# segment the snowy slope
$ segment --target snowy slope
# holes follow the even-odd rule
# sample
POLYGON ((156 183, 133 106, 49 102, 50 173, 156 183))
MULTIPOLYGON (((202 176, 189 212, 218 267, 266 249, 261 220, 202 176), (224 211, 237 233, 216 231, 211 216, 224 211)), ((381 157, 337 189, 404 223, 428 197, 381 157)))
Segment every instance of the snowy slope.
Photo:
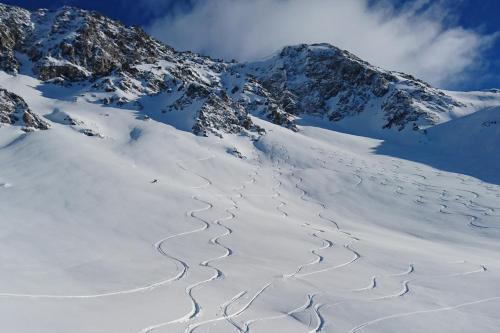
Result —
POLYGON ((29 11, 0 5, 0 52, 0 202, 0 332, 73 332, 77 333, 216 332, 346 332, 396 333, 403 332, 497 332, 500 325, 500 149, 500 95, 499 91, 467 92, 442 91, 406 75, 375 68, 347 52, 325 44, 290 46, 265 60, 249 64, 227 63, 190 53, 179 53, 142 33, 96 14, 67 7, 57 11, 29 11), (81 24, 100 35, 93 46, 107 53, 62 53, 81 41, 81 24), (34 59, 24 50, 27 45, 36 48, 34 59), (124 39, 119 43, 106 45, 115 38, 124 39), (131 38, 138 48, 126 47, 131 38), (33 36, 42 43, 31 45, 33 36), (33 28, 36 33, 22 37, 33 28))
MULTIPOLYGON (((130 110, 43 96, 39 80, 26 76, 1 74, 0 85, 23 97, 34 112, 52 119, 77 118, 81 123, 70 125, 52 121, 51 130, 26 133, 14 125, 0 128, 0 198, 1 223, 0 325, 3 331, 28 332, 292 332, 496 332, 500 324, 499 256, 500 186, 395 157, 376 154, 380 140, 346 134, 315 126, 300 126, 298 133, 253 117, 253 121, 268 132, 255 142, 239 135, 203 138, 155 120, 143 120, 130 110), (81 134, 82 127, 90 127, 103 137, 81 134)), ((472 115, 477 123, 483 120, 480 112, 472 115)))

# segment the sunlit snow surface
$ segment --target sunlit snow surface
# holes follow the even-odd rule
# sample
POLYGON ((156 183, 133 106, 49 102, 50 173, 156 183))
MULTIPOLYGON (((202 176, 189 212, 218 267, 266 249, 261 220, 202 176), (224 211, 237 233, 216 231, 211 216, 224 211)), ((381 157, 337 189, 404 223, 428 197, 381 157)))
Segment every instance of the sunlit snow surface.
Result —
POLYGON ((141 120, 134 112, 77 101, 45 98, 37 89, 38 81, 21 76, 15 77, 1 76, 1 86, 23 96, 36 114, 49 115, 56 109, 75 117, 104 137, 88 137, 71 127, 53 121, 51 130, 24 134, 17 127, 0 127, 0 332, 83 332, 88 333, 111 332, 291 332, 498 332, 500 324, 500 186, 476 178, 377 153, 381 141, 304 125, 298 134, 255 118, 268 133, 255 143, 245 137, 202 138, 159 122, 141 120), (241 159, 227 152, 235 147, 245 158, 241 159))

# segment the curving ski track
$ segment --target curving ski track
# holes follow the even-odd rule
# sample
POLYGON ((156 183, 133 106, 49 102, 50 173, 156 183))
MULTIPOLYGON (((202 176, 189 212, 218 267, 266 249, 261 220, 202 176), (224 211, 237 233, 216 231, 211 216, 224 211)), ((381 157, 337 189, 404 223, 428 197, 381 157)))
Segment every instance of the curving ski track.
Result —
POLYGON ((493 301, 500 300, 500 296, 496 296, 494 297, 487 298, 459 304, 453 306, 449 306, 432 309, 410 312, 395 314, 378 318, 361 324, 351 329, 348 333, 355 333, 360 331, 371 325, 387 320, 399 318, 412 316, 422 314, 440 312, 454 310, 469 306, 475 305, 479 304, 493 301))

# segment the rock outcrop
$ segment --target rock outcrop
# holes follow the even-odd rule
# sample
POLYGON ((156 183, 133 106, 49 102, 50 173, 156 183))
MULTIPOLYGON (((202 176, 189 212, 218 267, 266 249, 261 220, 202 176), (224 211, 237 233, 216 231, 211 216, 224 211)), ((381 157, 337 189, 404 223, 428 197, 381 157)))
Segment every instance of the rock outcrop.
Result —
POLYGON ((44 130, 49 129, 50 125, 30 110, 24 99, 19 96, 4 89, 0 89, 0 123, 8 124, 18 126, 22 126, 23 131, 44 130))
POLYGON ((373 66, 350 53, 328 44, 303 45, 284 47, 279 54, 265 61, 248 65, 248 71, 253 77, 252 81, 259 83, 262 88, 253 83, 254 93, 262 97, 268 104, 268 116, 289 127, 290 117, 302 113, 322 116, 334 121, 340 121, 347 117, 355 116, 363 112, 382 112, 384 128, 402 130, 406 128, 417 129, 436 123, 439 119, 439 115, 462 105, 437 89, 409 75, 386 71, 373 66), (282 113, 276 113, 277 108, 282 113))
POLYGON ((94 12, 68 7, 52 11, 43 9, 31 12, 17 7, 0 5, 0 69, 12 74, 18 73, 21 63, 18 54, 24 54, 31 63, 34 76, 43 81, 64 85, 79 84, 93 102, 141 110, 143 98, 164 93, 168 97, 160 108, 163 113, 188 110, 195 112, 191 130, 198 135, 257 132, 261 130, 251 122, 250 113, 296 131, 296 119, 305 114, 321 117, 336 122, 363 114, 371 114, 378 119, 377 127, 390 131, 412 130, 425 132, 425 128, 439 122, 443 115, 462 105, 443 92, 409 75, 382 70, 362 60, 348 52, 327 44, 299 45, 286 47, 274 56, 264 61, 243 64, 212 59, 190 52, 179 52, 149 36, 139 28, 129 27, 94 12))

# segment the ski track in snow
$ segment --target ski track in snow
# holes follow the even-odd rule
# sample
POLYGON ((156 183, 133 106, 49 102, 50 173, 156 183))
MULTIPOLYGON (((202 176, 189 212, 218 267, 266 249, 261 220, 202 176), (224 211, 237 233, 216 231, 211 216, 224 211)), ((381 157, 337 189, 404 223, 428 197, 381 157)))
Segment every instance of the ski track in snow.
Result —
MULTIPOLYGON (((420 277, 412 279, 405 280, 401 282, 401 290, 397 293, 369 299, 364 301, 381 301, 404 296, 410 292, 410 282, 415 282, 422 279, 431 278, 448 278, 484 272, 488 271, 485 265, 480 265, 480 269, 465 272, 441 275, 420 277)), ((492 298, 470 303, 466 303, 453 307, 449 307, 425 311, 419 311, 401 315, 406 316, 423 313, 450 310, 465 306, 493 300, 498 298, 492 298)), ((352 329, 350 333, 357 332, 365 327, 380 321, 399 317, 399 315, 391 315, 386 317, 380 318, 361 325, 352 329)), ((372 276, 370 283, 365 287, 351 290, 354 292, 358 292, 371 290, 377 288, 377 276, 372 276)), ((478 205, 474 205, 473 201, 469 199, 467 207, 472 208, 480 207, 479 210, 486 214, 488 212, 493 213, 495 210, 490 207, 486 207, 478 205)), ((414 264, 409 264, 408 270, 402 273, 388 275, 388 277, 400 277, 410 275, 414 272, 414 264)), ((438 192, 440 201, 450 201, 446 198, 450 197, 447 190, 442 190, 438 192)), ((488 228, 473 223, 479 218, 472 215, 463 215, 471 219, 470 225, 479 228, 488 228)), ((297 184, 302 182, 301 177, 295 187, 302 192, 301 199, 306 200, 307 192, 297 184)), ((447 211, 448 205, 441 203, 439 212, 446 214, 454 214, 447 211)), ((327 269, 309 273, 313 274, 325 272, 325 270, 330 270, 345 266, 345 264, 327 268, 327 269)), ((404 195, 403 191, 404 187, 400 185, 396 187, 395 194, 404 195)), ((479 198, 479 194, 473 191, 465 190, 461 190, 472 195, 475 199, 479 198)), ((424 196, 417 196, 416 203, 423 204, 424 196)), ((321 327, 325 324, 320 319, 320 328, 309 332, 321 332, 321 327)), ((325 209, 327 208, 323 203, 307 200, 315 203, 325 209)), ((355 173, 359 180, 356 186, 359 186, 362 182, 362 177, 355 173)), ((419 174, 412 175, 419 177, 423 180, 427 180, 427 177, 419 174)), ((387 178, 380 185, 388 185, 389 181, 387 178)), ((354 251, 355 255, 354 261, 360 257, 358 253, 354 251)), ((419 187, 425 184, 417 184, 418 188, 426 193, 426 189, 423 190, 419 187)), ((315 305, 315 309, 319 309, 319 305, 315 305)), ((457 196, 457 201, 463 197, 457 196)), ((301 268, 293 275, 295 276, 302 268, 301 268)), ((347 248, 351 244, 343 245, 347 248)), ((322 218, 321 212, 317 215, 322 218)), ((308 276, 306 274, 301 276, 308 276)), ((354 262, 352 261, 346 264, 354 262)))
POLYGON ((232 319, 239 316, 247 310, 262 293, 273 284, 271 283, 266 283, 263 287, 256 292, 247 303, 243 305, 240 309, 228 315, 228 307, 247 293, 246 291, 241 292, 234 297, 229 301, 223 305, 223 316, 211 319, 204 321, 191 325, 186 328, 186 333, 190 333, 201 326, 212 323, 225 320, 226 321, 230 321, 235 325, 239 332, 242 332, 242 328, 238 326, 238 325, 231 321, 232 319))
MULTIPOLYGON (((474 270, 462 272, 448 274, 436 275, 423 275, 412 279, 408 279, 401 282, 401 289, 395 293, 369 299, 369 301, 377 301, 384 300, 401 297, 407 294, 411 291, 410 288, 410 283, 416 282, 429 279, 436 279, 457 277, 470 275, 471 274, 481 273, 487 271, 487 267, 484 265, 479 265, 479 268, 474 270)), ((389 275, 386 275, 386 277, 399 277, 411 275, 414 271, 414 265, 410 263, 408 270, 402 273, 389 275)), ((354 289, 353 291, 364 291, 368 290, 375 289, 377 285, 376 280, 376 276, 373 276, 370 285, 366 287, 358 289, 354 289)), ((462 263, 466 263, 464 260, 462 263)))
POLYGON ((243 323, 242 329, 242 333, 249 333, 250 329, 250 326, 258 322, 269 321, 281 319, 289 317, 294 314, 300 312, 304 311, 312 307, 313 303, 313 299, 314 295, 312 295, 308 294, 307 297, 306 302, 298 307, 291 310, 283 314, 281 314, 273 316, 262 317, 254 319, 249 320, 243 323))
MULTIPOLYGON (((178 318, 146 327, 139 332, 144 333, 148 333, 172 324, 185 322, 191 320, 199 314, 200 310, 200 306, 199 304, 193 295, 193 290, 197 287, 209 282, 219 277, 219 271, 216 270, 215 274, 206 280, 198 281, 185 287, 185 292, 191 303, 191 309, 184 315, 178 318)), ((196 201, 203 203, 207 206, 205 208, 190 210, 185 214, 203 225, 199 228, 183 234, 184 235, 191 234, 207 230, 210 226, 209 222, 197 216, 196 213, 198 213, 212 209, 215 206, 211 203, 200 199, 194 195, 191 198, 196 201)), ((181 263, 184 268, 182 277, 185 276, 190 268, 188 264, 180 259, 175 258, 167 253, 162 247, 166 240, 173 238, 168 236, 167 238, 159 241, 155 246, 160 253, 181 263)), ((203 184, 196 186, 192 186, 192 189, 199 190, 206 188, 212 185, 212 181, 206 177, 189 170, 179 161, 177 164, 179 168, 204 180, 203 184)), ((196 161, 202 161, 210 159, 211 157, 200 159, 196 161)))
MULTIPOLYGON (((334 244, 331 240, 318 236, 318 233, 324 233, 324 230, 316 228, 309 223, 305 222, 302 226, 316 231, 310 235, 313 237, 321 240, 322 246, 315 248, 310 251, 317 258, 310 262, 300 265, 294 273, 285 275, 286 278, 295 277, 302 277, 328 271, 349 265, 360 257, 358 253, 349 248, 350 243, 343 244, 345 248, 354 253, 355 258, 347 263, 342 264, 312 272, 304 273, 300 272, 305 268, 323 262, 324 257, 316 252, 334 247, 334 244)), ((351 239, 351 240, 358 241, 359 239, 346 232, 341 230, 338 223, 331 219, 324 217, 321 213, 327 209, 327 204, 311 199, 306 190, 299 185, 299 184, 303 182, 303 178, 296 176, 294 172, 290 174, 298 180, 294 187, 301 191, 300 199, 306 202, 312 203, 319 206, 320 210, 316 215, 321 219, 334 226, 334 231, 341 233, 351 239)))
POLYGON ((497 296, 464 303, 458 304, 458 305, 442 307, 433 309, 414 311, 412 312, 400 313, 382 317, 363 323, 351 329, 348 333, 354 333, 359 332, 363 330, 367 327, 383 321, 400 318, 418 315, 421 314, 433 313, 454 310, 470 306, 493 301, 500 300, 500 296, 497 296))
POLYGON ((360 288, 356 289, 351 290, 357 292, 365 291, 373 289, 375 289, 377 285, 376 278, 376 276, 372 276, 370 283, 370 284, 365 287, 360 288))
MULTIPOLYGON (((326 232, 319 227, 316 227, 307 222, 303 223, 302 226, 313 231, 310 236, 322 241, 322 246, 310 250, 311 254, 316 257, 314 260, 300 265, 294 273, 282 275, 285 279, 290 278, 303 278, 312 275, 326 272, 349 265, 361 257, 359 253, 349 247, 353 241, 360 241, 349 233, 341 230, 337 222, 329 218, 323 217, 322 212, 327 210, 327 206, 322 202, 313 200, 308 194, 306 190, 298 184, 303 183, 303 178, 295 175, 295 172, 291 170, 290 176, 298 180, 294 187, 301 192, 300 199, 306 202, 318 205, 320 208, 316 215, 322 220, 326 221, 328 225, 334 225, 333 231, 339 232, 350 239, 349 243, 344 244, 344 248, 353 253, 353 259, 345 263, 306 273, 301 273, 303 269, 320 263, 324 261, 324 257, 317 252, 325 250, 334 246, 333 242, 318 235, 326 232)), ((326 305, 319 303, 313 306, 314 315, 316 319, 316 326, 308 333, 321 332, 325 324, 325 321, 319 310, 326 305)), ((254 321, 283 318, 289 316, 298 311, 296 309, 283 315, 274 316, 265 318, 255 319, 254 321)), ((278 189, 283 183, 273 174, 273 178, 277 181, 278 185, 273 188, 276 194, 276 198, 280 196, 278 189)), ((356 174, 353 174, 358 180, 354 187, 358 187, 362 182, 362 177, 356 174)), ((312 307, 315 297, 311 297, 308 304, 305 308, 312 307)), ((287 204, 279 199, 280 205, 275 208, 281 212, 280 207, 287 204)), ((279 177, 283 173, 279 171, 279 177)), ((248 328, 243 332, 248 332, 248 328)), ((287 217, 288 213, 283 215, 287 217)))
MULTIPOLYGON (((210 239, 208 243, 218 246, 223 249, 225 253, 220 256, 202 261, 199 265, 204 267, 208 267, 214 270, 215 274, 208 279, 197 282, 188 286, 185 290, 191 301, 192 305, 191 311, 184 315, 178 318, 144 328, 140 333, 147 333, 172 324, 182 323, 186 323, 191 321, 199 315, 201 308, 192 293, 194 289, 212 281, 223 278, 225 274, 220 270, 209 263, 231 256, 233 251, 219 242, 220 238, 228 236, 232 233, 232 229, 221 223, 233 219, 237 216, 229 210, 232 209, 238 209, 237 203, 230 197, 229 198, 232 203, 232 207, 225 210, 229 215, 218 219, 213 222, 224 229, 226 231, 210 239)), ((237 317, 247 310, 253 303, 272 283, 267 283, 239 310, 231 314, 227 314, 228 307, 245 295, 248 291, 242 291, 230 300, 222 305, 223 311, 223 316, 187 325, 184 332, 191 332, 204 325, 224 320, 230 323, 240 332, 243 330, 232 319, 237 317)), ((204 223, 204 227, 197 230, 200 231, 209 229, 210 223, 193 214, 199 211, 190 211, 189 215, 204 223)), ((195 173, 193 173, 206 181, 206 184, 193 188, 200 189, 213 184, 208 178, 195 173)), ((245 196, 240 192, 248 186, 244 183, 239 187, 234 189, 238 191, 240 200, 245 196)), ((245 183, 254 184, 256 181, 257 170, 249 178, 251 179, 245 183)), ((208 209, 213 208, 212 203, 204 202, 209 205, 208 209)), ((186 167, 182 167, 183 170, 188 171, 186 167)), ((193 196, 193 199, 200 200, 193 196)))
MULTIPOLYGON (((196 299, 193 294, 194 289, 215 280, 224 278, 224 273, 219 269, 209 263, 229 257, 234 252, 230 248, 225 246, 220 243, 220 238, 228 236, 232 233, 232 229, 223 224, 222 222, 234 219, 237 216, 229 210, 238 208, 237 203, 230 197, 228 197, 233 206, 224 211, 230 215, 216 219, 213 223, 218 226, 224 229, 223 233, 208 240, 210 244, 220 247, 224 252, 222 255, 202 261, 197 265, 214 270, 214 275, 204 280, 195 282, 186 287, 185 291, 190 300, 192 307, 188 313, 178 318, 144 328, 140 333, 147 333, 172 324, 183 323, 189 322, 198 317, 201 311, 201 306, 196 299)), ((203 219, 195 215, 195 213, 207 210, 213 208, 213 204, 199 199, 193 195, 193 199, 207 204, 206 209, 188 211, 188 215, 202 223, 204 226, 191 233, 207 230, 210 226, 210 222, 203 219)), ((189 172, 203 179, 206 183, 202 185, 193 187, 193 189, 202 189, 212 185, 212 181, 206 177, 191 171, 181 164, 178 164, 184 171, 189 172)), ((202 324, 197 324, 191 329, 188 324, 185 332, 190 332, 202 324)), ((233 302, 247 292, 241 292, 238 297, 230 301, 233 302)), ((252 175, 249 182, 255 184, 256 180, 252 175)), ((242 190, 247 186, 244 184, 237 189, 242 190)), ((240 191, 240 198, 243 198, 243 196, 240 191)), ((206 158, 199 161, 210 159, 206 158)), ((188 265, 186 271, 190 268, 188 265)), ((226 316, 227 321, 230 318, 226 316)))
POLYGON ((322 246, 315 248, 310 251, 312 255, 316 257, 316 258, 309 262, 299 266, 296 271, 290 274, 285 274, 284 277, 287 278, 292 278, 296 276, 305 268, 323 262, 324 257, 317 252, 325 250, 334 246, 333 242, 325 238, 318 236, 318 233, 324 233, 323 230, 312 227, 309 223, 305 223, 303 226, 310 229, 314 231, 311 236, 318 239, 322 241, 322 246))
MULTIPOLYGON (((157 253, 176 264, 177 270, 175 275, 154 283, 132 289, 87 295, 57 295, 0 293, 0 297, 66 299, 89 299, 131 294, 153 290, 176 281, 185 282, 184 294, 189 299, 190 308, 181 316, 144 327, 140 332, 149 333, 179 323, 185 333, 194 333, 217 323, 226 323, 239 333, 250 333, 256 323, 280 320, 297 320, 294 315, 305 311, 310 315, 309 322, 303 323, 308 333, 327 331, 327 321, 336 319, 325 317, 324 308, 348 302, 361 302, 381 304, 403 297, 410 300, 415 296, 414 287, 421 281, 432 281, 489 272, 489 266, 479 264, 477 269, 446 274, 432 274, 422 269, 417 258, 397 262, 399 267, 410 260, 406 270, 396 274, 368 272, 367 282, 346 290, 356 294, 360 299, 348 300, 331 304, 320 302, 327 293, 318 288, 309 291, 310 283, 302 291, 306 301, 301 304, 295 304, 286 312, 257 317, 252 315, 251 309, 259 305, 255 302, 266 293, 275 291, 274 286, 280 283, 305 283, 308 277, 324 274, 341 268, 348 269, 362 257, 353 244, 365 241, 342 229, 342 220, 328 217, 332 204, 317 200, 305 179, 300 176, 302 169, 294 162, 284 147, 277 147, 282 156, 272 157, 272 184, 262 185, 257 180, 261 164, 259 159, 257 167, 240 186, 235 188, 229 193, 203 195, 206 189, 215 187, 211 176, 202 175, 191 170, 186 165, 213 159, 213 155, 205 158, 175 162, 180 169, 203 182, 190 188, 196 193, 190 198, 199 208, 186 211, 186 215, 197 225, 194 229, 167 236, 154 243, 154 248, 157 253), (306 253, 312 258, 304 263, 298 263, 295 270, 270 279, 256 286, 240 286, 237 294, 217 307, 221 309, 211 318, 196 294, 203 288, 209 288, 211 282, 224 279, 225 284, 229 279, 216 263, 233 255, 234 249, 224 245, 224 240, 238 230, 236 224, 226 225, 231 221, 238 221, 240 204, 250 196, 245 189, 258 183, 267 191, 262 196, 267 196, 276 202, 275 210, 283 221, 296 223, 297 219, 293 214, 298 198, 303 202, 303 207, 315 207, 307 218, 300 217, 300 222, 296 226, 301 226, 305 236, 310 238, 314 247, 306 253), (212 234, 207 243, 221 251, 218 255, 193 262, 175 255, 168 245, 171 240, 197 234, 204 235, 207 230, 216 230, 218 234, 212 234), (230 207, 224 206, 224 215, 213 220, 203 218, 201 214, 214 209, 216 196, 230 201, 230 207), (352 255, 350 259, 334 266, 328 262, 329 255, 336 251, 347 251, 352 255), (379 296, 385 278, 397 283, 395 290, 379 296), (197 270, 212 272, 209 277, 194 281, 189 281, 197 270), (329 240, 333 235, 343 237, 340 243, 329 240), (296 184, 288 186, 285 177, 296 184), (316 225, 312 221, 313 217, 317 220, 316 225)), ((336 193, 351 191, 359 193, 367 187, 376 184, 381 191, 390 192, 398 200, 404 200, 421 209, 432 209, 433 214, 447 220, 457 217, 465 218, 468 226, 476 233, 486 232, 500 227, 492 224, 488 219, 497 216, 499 210, 494 201, 482 200, 487 195, 499 197, 498 189, 491 187, 478 193, 471 180, 457 175, 453 177, 442 173, 431 174, 418 167, 410 169, 401 161, 393 160, 383 167, 347 156, 341 152, 326 152, 320 148, 310 147, 322 155, 314 160, 325 171, 338 173, 348 179, 354 179, 336 193), (433 177, 451 178, 468 188, 433 186, 433 177), (336 162, 339 170, 330 167, 330 162, 336 162)), ((359 332, 370 326, 393 319, 415 316, 422 314, 454 310, 478 304, 500 300, 498 296, 438 308, 391 314, 362 323, 352 328, 349 333, 359 332)), ((372 255, 368 250, 360 250, 366 258, 372 255)), ((0 189, 6 189, 11 184, 1 182, 0 189)))
MULTIPOLYGON (((286 206, 285 202, 279 199, 281 195, 280 191, 279 193, 279 189, 282 185, 282 181, 278 179, 274 173, 273 174, 273 178, 277 183, 272 189, 274 193, 272 198, 278 202, 278 206, 276 206, 276 210, 284 217, 288 217, 288 213, 281 208, 286 206)), ((278 175, 281 177, 282 173, 278 167, 278 175)))
MULTIPOLYGON (((162 245, 169 240, 206 230, 209 226, 206 221, 200 220, 204 224, 200 227, 190 231, 183 232, 169 236, 158 241, 154 244, 154 248, 162 255, 172 260, 181 266, 180 271, 174 276, 165 280, 139 287, 130 289, 103 293, 83 295, 60 295, 38 294, 0 293, 0 297, 26 298, 41 299, 89 299, 123 295, 132 294, 152 290, 156 288, 161 287, 174 281, 179 280, 185 276, 190 266, 185 262, 171 255, 161 247, 162 245)), ((206 207, 189 211, 187 214, 195 219, 195 213, 205 211, 212 208, 212 204, 199 199, 195 196, 192 196, 192 199, 203 203, 207 205, 206 207)), ((206 183, 199 186, 194 186, 193 189, 201 189, 211 185, 211 181, 204 177, 196 174, 198 176, 202 178, 206 183)), ((181 160, 176 163, 183 171, 189 171, 181 164, 181 160)), ((214 157, 205 157, 194 161, 202 161, 210 159, 214 157)))
POLYGON ((327 272, 341 268, 345 267, 352 264, 360 258, 361 258, 360 254, 351 248, 350 249, 350 244, 346 244, 345 243, 344 248, 351 252, 352 252, 353 256, 351 260, 347 261, 347 262, 332 266, 310 272, 302 273, 295 274, 295 277, 299 278, 303 278, 309 276, 327 272))
MULTIPOLYGON (((316 303, 312 308, 313 316, 314 314, 315 324, 312 329, 307 332, 310 333, 317 333, 322 331, 325 325, 325 320, 323 316, 320 312, 320 311, 324 306, 325 308, 325 304, 321 303, 316 303)), ((308 325, 311 326, 312 322, 308 325)))

